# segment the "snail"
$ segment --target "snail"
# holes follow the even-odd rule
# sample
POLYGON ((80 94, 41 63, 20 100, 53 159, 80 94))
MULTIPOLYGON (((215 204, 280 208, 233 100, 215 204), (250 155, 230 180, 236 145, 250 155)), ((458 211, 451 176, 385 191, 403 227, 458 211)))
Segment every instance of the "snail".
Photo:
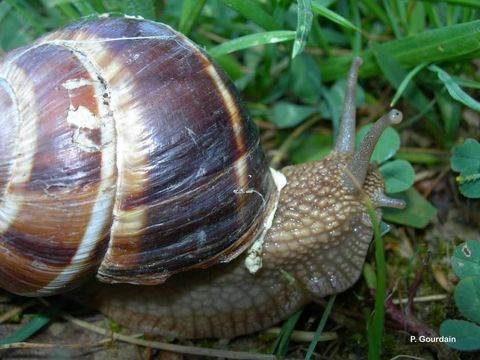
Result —
POLYGON ((355 152, 355 90, 361 58, 354 59, 347 81, 346 98, 338 137, 331 153, 321 161, 285 167, 279 171, 270 169, 260 144, 258 133, 231 81, 203 50, 169 26, 141 19, 107 17, 75 23, 48 34, 28 46, 6 53, 0 60, 0 287, 23 296, 43 296, 72 291, 75 297, 130 328, 148 333, 190 338, 229 338, 256 331, 280 321, 313 299, 344 291, 357 281, 373 235, 372 224, 362 199, 367 194, 381 219, 381 207, 403 208, 403 201, 386 197, 382 177, 368 161, 383 129, 402 120, 399 110, 392 110, 378 120, 355 152))

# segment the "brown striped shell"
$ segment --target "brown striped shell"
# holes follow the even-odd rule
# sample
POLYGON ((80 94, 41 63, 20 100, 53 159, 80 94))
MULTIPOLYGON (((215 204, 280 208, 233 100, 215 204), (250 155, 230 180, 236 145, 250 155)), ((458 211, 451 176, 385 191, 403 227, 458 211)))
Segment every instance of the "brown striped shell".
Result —
POLYGON ((74 287, 95 271, 103 282, 161 283, 172 273, 228 261, 237 255, 264 232, 264 224, 276 201, 276 189, 260 146, 258 134, 229 80, 204 52, 182 35, 165 25, 143 20, 122 18, 104 18, 74 24, 44 36, 31 45, 9 53, 0 60, 0 286, 14 293, 26 295, 48 295, 74 287))

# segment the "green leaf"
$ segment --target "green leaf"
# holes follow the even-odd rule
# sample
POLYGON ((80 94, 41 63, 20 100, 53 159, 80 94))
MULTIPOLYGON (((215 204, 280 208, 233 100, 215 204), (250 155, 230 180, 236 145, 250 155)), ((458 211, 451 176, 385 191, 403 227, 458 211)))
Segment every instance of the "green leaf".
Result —
POLYGON ((452 269, 459 278, 462 279, 473 276, 480 276, 480 241, 467 240, 469 241, 456 247, 454 254, 451 260, 452 269))
POLYGON ((267 30, 274 30, 279 27, 275 20, 273 16, 266 12, 259 2, 255 0, 221 0, 222 3, 231 8, 246 18, 250 20, 263 28, 267 30))
POLYGON ((409 188, 413 185, 415 178, 415 173, 410 163, 404 160, 395 160, 384 163, 379 169, 380 173, 384 176, 386 193, 396 193, 407 190, 409 188))
POLYGON ((315 104, 319 102, 323 89, 320 73, 314 57, 305 53, 303 53, 291 61, 289 75, 289 90, 299 99, 304 103, 315 104))
POLYGON ((306 44, 308 36, 310 32, 312 24, 313 17, 311 0, 298 0, 297 23, 296 33, 292 51, 292 59, 302 52, 306 44))
POLYGON ((437 74, 438 78, 442 81, 451 97, 467 106, 476 111, 480 111, 480 102, 475 100, 469 95, 463 91, 460 87, 449 74, 437 66, 435 65, 431 65, 427 68, 437 74))
POLYGON ((222 55, 249 48, 255 46, 266 44, 270 44, 287 41, 291 40, 295 38, 295 31, 282 30, 284 31, 274 31, 258 33, 248 35, 230 40, 221 44, 210 49, 209 52, 212 57, 217 57, 222 55))
POLYGON ((179 31, 186 35, 190 33, 200 14, 202 9, 205 4, 206 0, 184 0, 182 4, 181 12, 179 22, 179 31))
POLYGON ((330 153, 331 149, 331 136, 327 134, 317 133, 308 133, 295 140, 292 145, 289 149, 289 153, 293 163, 300 164, 307 162, 313 161, 317 161, 323 158, 330 153))
POLYGON ((456 178, 457 183, 459 183, 459 188, 462 194, 467 197, 472 198, 480 198, 480 173, 477 167, 471 167, 462 171, 461 175, 456 178))
POLYGON ((450 160, 452 169, 457 172, 462 172, 465 168, 476 167, 480 170, 480 144, 477 140, 473 139, 467 139, 464 144, 455 148, 453 152, 453 155, 450 160))
POLYGON ((312 7, 313 11, 321 16, 322 16, 339 25, 346 28, 357 31, 361 31, 357 27, 348 20, 342 16, 338 14, 324 6, 317 0, 313 0, 312 3, 312 7))
POLYGON ((404 210, 396 209, 391 209, 389 208, 383 209, 383 216, 384 220, 420 229, 426 227, 436 214, 436 208, 416 191, 414 188, 410 188, 406 191, 395 194, 395 197, 406 201, 407 206, 404 210))
POLYGON ((471 351, 480 349, 480 326, 468 321, 460 320, 446 320, 441 324, 440 331, 440 336, 450 337, 456 340, 445 343, 450 347, 454 349, 467 351, 471 351))
MULTIPOLYGON (((376 145, 373 153, 371 157, 371 161, 381 164, 387 160, 393 157, 400 147, 400 137, 397 131, 390 127, 384 131, 376 145)), ((361 142, 367 133, 374 124, 368 124, 359 130, 356 136, 356 148, 358 148, 361 142)))
POLYGON ((467 139, 463 145, 455 148, 451 159, 451 166, 454 171, 460 172, 460 175, 456 179, 462 194, 467 197, 474 198, 480 198, 480 145, 478 141, 473 139, 467 139))
POLYGON ((478 324, 480 324, 480 277, 477 276, 473 277, 467 277, 461 280, 457 285, 455 289, 455 301, 458 308, 462 314, 464 316, 469 320, 476 322, 478 324))
POLYGON ((269 115, 269 120, 280 128, 286 128, 293 127, 297 125, 310 116, 318 111, 317 107, 308 106, 303 106, 290 103, 286 102, 277 102, 273 107, 269 115))

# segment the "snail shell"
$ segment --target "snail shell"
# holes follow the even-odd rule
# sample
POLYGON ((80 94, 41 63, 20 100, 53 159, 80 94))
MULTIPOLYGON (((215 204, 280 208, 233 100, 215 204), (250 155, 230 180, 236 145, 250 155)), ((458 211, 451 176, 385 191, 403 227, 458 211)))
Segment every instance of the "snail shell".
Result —
POLYGON ((29 46, 12 51, 0 59, 0 258, 0 287, 21 295, 48 295, 73 288, 94 273, 102 282, 126 282, 140 284, 159 284, 173 273, 228 261, 236 256, 263 233, 266 219, 270 217, 277 200, 277 190, 260 147, 258 134, 229 80, 201 49, 168 26, 143 20, 120 18, 104 18, 74 24, 44 36, 29 46))

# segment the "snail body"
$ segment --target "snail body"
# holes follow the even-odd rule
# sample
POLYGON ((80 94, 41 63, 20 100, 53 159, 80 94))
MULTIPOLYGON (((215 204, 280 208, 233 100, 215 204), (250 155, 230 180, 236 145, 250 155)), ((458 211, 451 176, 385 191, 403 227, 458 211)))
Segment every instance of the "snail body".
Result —
POLYGON ((0 58, 0 191, 0 287, 25 296, 49 295, 75 289, 95 274, 98 280, 91 282, 75 293, 78 298, 106 313, 118 322, 146 332, 191 338, 206 337, 231 337, 261 329, 284 318, 312 299, 343 291, 358 279, 373 233, 361 196, 368 194, 381 218, 380 206, 402 207, 402 202, 384 196, 382 178, 369 163, 371 153, 384 128, 401 120, 401 113, 393 109, 376 123, 358 150, 354 152, 355 112, 355 88, 360 59, 355 59, 349 76, 344 115, 335 148, 323 161, 287 167, 278 172, 271 170, 260 147, 258 134, 230 81, 202 50, 168 26, 144 20, 121 18, 105 18, 73 24, 41 38, 27 47, 18 49, 0 58), (298 284, 290 284, 285 273, 298 284))

